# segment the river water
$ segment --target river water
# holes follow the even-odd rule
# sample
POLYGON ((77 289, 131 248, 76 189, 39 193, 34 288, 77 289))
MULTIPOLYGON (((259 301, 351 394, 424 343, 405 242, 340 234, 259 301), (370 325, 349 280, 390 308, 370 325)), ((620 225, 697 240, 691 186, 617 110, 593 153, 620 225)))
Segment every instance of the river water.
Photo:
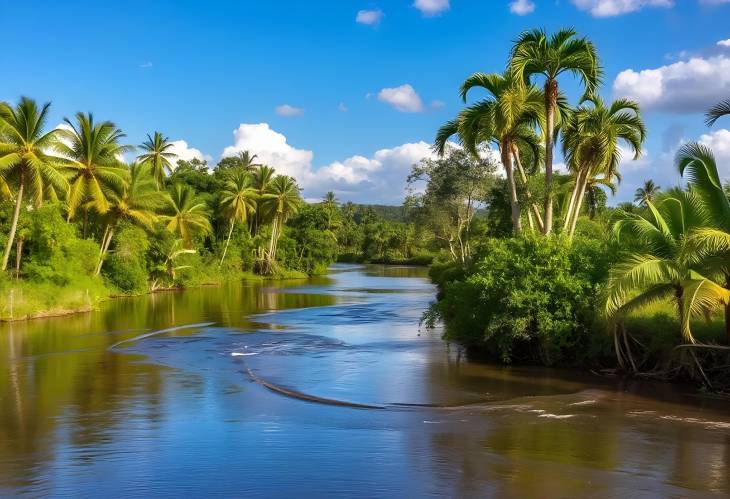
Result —
POLYGON ((422 268, 337 265, 327 277, 303 281, 223 286, 109 301, 94 313, 0 326, 0 496, 115 497, 424 497, 726 497, 730 492, 730 403, 677 387, 606 379, 577 371, 491 366, 471 362, 440 339, 440 331, 419 328, 419 318, 436 293, 422 268))

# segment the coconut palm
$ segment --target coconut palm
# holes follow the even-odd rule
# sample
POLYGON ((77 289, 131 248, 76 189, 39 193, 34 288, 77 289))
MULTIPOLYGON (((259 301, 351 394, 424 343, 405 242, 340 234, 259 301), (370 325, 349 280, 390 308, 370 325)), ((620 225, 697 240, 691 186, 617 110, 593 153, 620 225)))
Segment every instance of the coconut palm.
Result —
MULTIPOLYGON (((688 241, 688 256, 694 259, 694 264, 713 277, 713 281, 730 291, 730 201, 723 190, 714 156, 710 149, 698 143, 688 143, 678 151, 676 160, 680 173, 688 178, 692 190, 697 193, 709 215, 710 223, 694 231, 688 241)), ((730 345, 730 300, 723 301, 722 293, 710 286, 706 286, 702 291, 706 300, 724 304, 725 312, 725 326, 727 342, 730 345)))
POLYGON ((20 212, 26 190, 31 194, 34 205, 40 205, 47 198, 55 199, 57 191, 66 191, 68 184, 60 170, 65 163, 62 159, 49 153, 57 146, 57 130, 45 131, 50 102, 39 107, 35 101, 26 97, 22 97, 15 107, 5 103, 0 103, 0 177, 2 181, 0 188, 5 191, 11 186, 15 188, 15 206, 2 262, 2 270, 6 270, 11 250, 14 242, 20 212))
POLYGON ((78 207, 83 207, 85 211, 92 209, 102 215, 106 214, 110 206, 109 197, 113 189, 120 189, 125 183, 128 171, 120 156, 131 149, 118 143, 125 135, 110 121, 95 123, 92 114, 77 113, 75 123, 67 118, 63 119, 67 126, 58 130, 59 142, 58 149, 61 154, 71 160, 69 167, 71 171, 67 200, 68 220, 74 219, 78 207))
POLYGON ((699 195, 692 190, 687 191, 673 190, 655 204, 647 200, 647 213, 623 213, 614 226, 614 232, 619 239, 629 234, 636 239, 642 250, 626 254, 611 270, 606 289, 606 303, 604 311, 612 324, 619 323, 627 314, 652 302, 670 299, 674 301, 679 319, 682 338, 692 343, 696 342, 690 328, 690 318, 697 316, 704 316, 712 307, 708 297, 714 294, 723 297, 730 294, 700 272, 688 246, 690 237, 695 229, 706 227, 710 219, 699 195))
POLYGON ((707 126, 712 126, 721 117, 730 115, 730 98, 717 104, 710 109, 706 114, 706 122, 707 126))
POLYGON ((119 222, 124 220, 149 230, 157 219, 157 215, 163 208, 165 204, 165 196, 157 190, 156 183, 147 165, 136 163, 130 166, 128 172, 128 181, 120 185, 114 185, 110 191, 109 200, 109 208, 104 217, 106 223, 101 245, 98 264, 95 272, 97 276, 101 271, 105 257, 108 252, 115 230, 119 222))
POLYGON ((207 234, 213 231, 208 216, 206 203, 198 198, 193 188, 180 184, 175 184, 167 198, 167 205, 164 210, 164 219, 167 220, 167 229, 174 233, 177 237, 183 240, 187 248, 190 248, 192 244, 192 237, 197 233, 207 234))
POLYGON ((169 140, 169 138, 164 136, 159 132, 155 131, 153 136, 147 135, 147 141, 143 142, 139 147, 145 152, 138 157, 139 162, 149 166, 156 183, 158 189, 164 184, 165 172, 171 173, 173 169, 172 161, 178 156, 170 150, 175 146, 169 140))
POLYGON ((247 150, 239 152, 236 157, 239 161, 239 166, 248 172, 252 172, 258 167, 263 166, 256 162, 258 155, 254 154, 247 150))
POLYGON ((552 231, 553 217, 552 181, 553 175, 553 153, 556 118, 559 96, 558 78, 564 73, 571 73, 579 77, 587 94, 593 94, 600 83, 602 72, 595 46, 586 38, 577 38, 575 30, 568 28, 548 36, 544 30, 537 29, 521 33, 512 50, 509 66, 513 74, 522 81, 528 82, 535 76, 544 76, 544 92, 545 126, 543 130, 545 145, 545 182, 544 233, 548 234, 552 231))
MULTIPOLYGON (((253 173, 253 187, 257 193, 257 201, 261 201, 275 175, 275 171, 274 168, 264 165, 258 165, 253 173)), ((263 208, 266 208, 265 203, 260 203, 252 222, 252 233, 256 235, 265 215, 263 208)))
POLYGON ((296 214, 301 203, 300 190, 293 178, 288 176, 279 175, 272 180, 262 198, 262 202, 269 207, 272 217, 272 232, 267 256, 268 270, 272 271, 276 258, 277 244, 280 237, 283 225, 290 216, 296 214))
POLYGON ((252 186, 252 181, 250 173, 241 168, 237 168, 231 172, 226 180, 221 194, 220 205, 223 211, 224 215, 229 221, 229 229, 224 249, 220 263, 222 265, 227 252, 234 227, 237 222, 246 223, 250 214, 254 214, 256 210, 256 202, 257 192, 252 186))
POLYGON ((621 142, 629 146, 635 160, 640 158, 646 130, 640 115, 638 104, 627 99, 618 99, 607 107, 599 96, 585 97, 582 103, 572 114, 563 127, 563 154, 569 167, 575 174, 575 183, 568 206, 562 231, 572 236, 580 213, 587 186, 596 178, 601 178, 610 185, 614 179, 620 180, 619 164, 621 160, 621 142))
POLYGON ((646 205, 647 200, 653 202, 660 191, 661 187, 654 182, 654 181, 650 179, 645 181, 641 187, 637 188, 635 192, 634 201, 642 205, 646 205))
MULTIPOLYGON (((449 139, 455 134, 468 151, 478 156, 479 145, 493 143, 499 148, 502 163, 506 174, 509 190, 513 229, 513 234, 518 235, 521 230, 520 209, 514 175, 513 164, 517 167, 525 187, 527 179, 520 158, 520 151, 531 150, 536 161, 541 156, 539 139, 534 132, 533 127, 541 122, 544 97, 536 87, 518 84, 509 74, 492 74, 476 73, 463 82, 461 89, 461 97, 465 100, 469 91, 476 87, 482 88, 489 92, 490 97, 462 110, 457 117, 440 128, 437 134, 434 147, 438 154, 443 155, 449 139)), ((542 221, 539 210, 530 202, 532 209, 540 225, 542 221)), ((531 195, 527 189, 528 201, 531 201, 531 195)))

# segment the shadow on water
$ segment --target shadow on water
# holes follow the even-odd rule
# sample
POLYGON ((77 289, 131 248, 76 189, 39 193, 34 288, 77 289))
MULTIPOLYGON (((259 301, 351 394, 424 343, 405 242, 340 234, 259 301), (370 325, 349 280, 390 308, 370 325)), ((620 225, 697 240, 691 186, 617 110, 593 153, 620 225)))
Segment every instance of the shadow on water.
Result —
POLYGON ((239 285, 174 292, 111 301, 90 314, 1 326, 0 332, 0 495, 111 496, 290 496, 294 495, 397 496, 608 497, 722 496, 730 492, 730 410, 729 404, 658 384, 626 384, 570 370, 491 366, 471 361, 441 341, 439 331, 419 330, 418 321, 435 294, 422 267, 335 265, 328 277, 303 281, 239 285))

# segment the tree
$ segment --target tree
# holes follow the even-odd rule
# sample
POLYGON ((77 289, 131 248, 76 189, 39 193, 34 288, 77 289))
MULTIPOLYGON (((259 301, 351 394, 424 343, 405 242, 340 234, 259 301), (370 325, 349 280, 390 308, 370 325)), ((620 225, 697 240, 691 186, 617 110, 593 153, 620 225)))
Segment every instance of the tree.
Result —
POLYGON ((522 33, 513 47, 509 65, 511 71, 515 77, 527 83, 536 75, 544 77, 544 92, 545 126, 543 130, 545 145, 545 172, 544 233, 548 234, 552 231, 553 219, 553 195, 552 191, 553 169, 553 153, 555 133, 555 120, 559 97, 559 89, 558 78, 564 73, 568 72, 578 76, 581 80, 586 94, 593 94, 600 83, 602 72, 595 46, 586 38, 576 38, 576 31, 571 28, 561 30, 549 37, 544 30, 537 29, 522 33))
POLYGON ((238 152, 235 156, 226 156, 219 161, 217 165, 217 169, 223 171, 236 168, 240 168, 252 174, 260 164, 256 162, 257 156, 246 150, 238 152))
MULTIPOLYGON (((540 123, 542 115, 543 97, 537 87, 521 85, 509 73, 501 74, 474 73, 461 86, 461 96, 465 100, 469 91, 476 87, 482 88, 489 92, 490 97, 462 110, 457 117, 440 128, 437 134, 434 146, 439 155, 443 155, 450 137, 455 135, 468 151, 478 157, 480 144, 493 143, 498 146, 508 182, 514 235, 519 235, 521 230, 520 208, 513 167, 515 162, 525 186, 527 181, 520 159, 520 151, 530 149, 536 162, 541 155, 539 140, 532 127, 540 123)), ((536 206, 531 206, 540 225, 542 218, 536 206)))
POLYGON ((724 116, 730 115, 730 98, 717 104, 710 109, 706 114, 706 122, 707 126, 712 126, 719 119, 724 116))
POLYGON ((45 198, 56 198, 56 191, 66 191, 68 184, 60 169, 64 163, 62 159, 49 153, 57 146, 57 130, 45 131, 50 103, 45 104, 39 108, 35 101, 26 97, 22 97, 15 108, 6 103, 0 103, 0 174, 5 184, 16 187, 15 206, 7 242, 3 255, 2 270, 6 270, 10 254, 14 241, 25 189, 29 191, 36 206, 40 206, 45 198))
POLYGON ((635 192, 634 201, 641 205, 646 206, 646 202, 649 201, 653 202, 660 191, 661 187, 654 182, 654 181, 650 179, 644 181, 642 187, 637 188, 635 192))
POLYGON ((170 151, 174 147, 169 138, 164 136, 159 132, 155 130, 153 136, 147 135, 147 141, 143 142, 139 147, 145 152, 138 157, 139 162, 149 166, 156 183, 158 189, 163 185, 166 171, 170 174, 173 170, 172 161, 178 156, 170 151))
POLYGON ((574 234, 577 221, 588 185, 597 183, 596 179, 608 186, 612 186, 613 179, 620 179, 619 165, 621 158, 620 142, 627 144, 633 153, 634 160, 640 158, 646 132, 637 103, 626 99, 616 100, 607 108, 600 97, 592 96, 584 99, 584 103, 575 110, 564 126, 563 135, 563 151, 568 167, 574 172, 575 182, 565 217, 563 231, 571 236, 574 234))
POLYGON ((157 190, 156 183, 149 169, 149 164, 144 165, 137 163, 129 167, 129 181, 112 187, 109 198, 109 208, 105 217, 106 222, 105 229, 102 239, 100 253, 95 275, 100 273, 117 225, 122 221, 127 221, 133 224, 149 230, 157 219, 157 215, 165 204, 165 195, 157 190))
POLYGON ((186 248, 192 247, 192 237, 197 233, 209 234, 212 230, 208 216, 206 204, 200 200, 193 189, 187 185, 175 184, 167 198, 167 205, 163 210, 164 218, 167 222, 167 228, 185 243, 186 248))
POLYGON ((262 197, 263 203, 269 206, 272 214, 272 222, 271 235, 269 247, 267 254, 267 259, 268 272, 272 271, 275 265, 276 257, 277 243, 281 235, 283 225, 290 216, 297 213, 301 203, 300 190, 294 179, 288 176, 278 175, 271 181, 262 197))
MULTIPOLYGON (((274 168, 264 165, 259 165, 253 173, 253 186, 257 193, 257 201, 262 201, 265 194, 275 174, 274 168)), ((253 228, 252 233, 256 234, 262 222, 264 215, 264 211, 259 206, 253 221, 253 228)))
MULTIPOLYGON (((122 187, 129 172, 120 159, 122 154, 131 149, 118 143, 125 136, 110 120, 95 124, 92 114, 77 113, 75 123, 67 118, 63 119, 68 128, 61 128, 58 132, 60 140, 58 147, 59 152, 71 160, 69 167, 71 171, 70 183, 67 199, 68 220, 73 219, 80 205, 87 213, 90 208, 103 216, 110 208, 109 197, 112 189, 122 187)), ((86 228, 86 216, 83 228, 86 228)))
POLYGON ((254 214, 256 210, 256 201, 257 191, 252 187, 251 176, 245 169, 236 169, 231 171, 225 183, 221 194, 220 205, 224 215, 229 220, 229 228, 223 253, 221 258, 220 265, 223 263, 229 246, 234 227, 237 222, 246 223, 250 214, 254 214))
MULTIPOLYGON (((730 201, 725 193, 721 183, 713 153, 709 148, 697 143, 688 143, 677 152, 676 162, 681 174, 689 178, 690 186, 700 197, 711 221, 707 226, 696 229, 689 239, 688 246, 688 257, 693 259, 693 263, 701 269, 726 290, 730 290, 730 201)), ((708 306, 724 304, 726 339, 730 346, 730 300, 718 289, 712 286, 705 286, 699 291, 708 306)))

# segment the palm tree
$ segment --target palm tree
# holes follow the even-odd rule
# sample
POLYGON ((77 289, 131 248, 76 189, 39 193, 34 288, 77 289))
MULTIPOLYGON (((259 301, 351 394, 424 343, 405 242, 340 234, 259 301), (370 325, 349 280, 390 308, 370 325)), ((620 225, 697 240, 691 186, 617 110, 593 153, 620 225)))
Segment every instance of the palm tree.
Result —
POLYGON ((297 213, 301 202, 300 194, 300 190, 293 178, 288 176, 280 175, 272 180, 261 200, 269 206, 272 213, 272 232, 267 256, 268 272, 272 271, 276 258, 277 244, 282 231, 283 225, 290 216, 297 213))
POLYGON ((153 136, 147 135, 147 140, 139 146, 145 152, 138 157, 139 162, 150 166, 150 167, 158 189, 164 184, 165 172, 171 173, 173 169, 172 161, 178 156, 169 150, 174 147, 169 138, 164 136, 159 132, 155 130, 153 136))
POLYGON ((635 192, 634 201, 642 205, 646 205, 646 202, 649 201, 653 202, 660 191, 661 187, 654 182, 653 180, 649 179, 650 180, 645 180, 642 187, 637 188, 635 192))
POLYGON ((720 118, 724 116, 730 115, 730 98, 717 104, 710 109, 706 114, 706 122, 707 126, 712 126, 720 118))
POLYGON ((211 232, 212 228, 208 218, 207 208, 206 203, 198 198, 193 188, 180 184, 176 184, 172 189, 167 199, 167 205, 165 209, 164 217, 167 221, 167 228, 178 237, 183 240, 187 248, 191 248, 193 235, 197 233, 207 234, 211 232))
POLYGON ((157 190, 156 183, 147 165, 136 163, 129 167, 128 175, 129 181, 119 185, 114 185, 110 191, 109 202, 109 208, 105 216, 106 225, 102 240, 98 264, 95 272, 97 276, 101 271, 102 267, 116 228, 119 222, 124 220, 149 230, 157 219, 157 215, 165 205, 165 196, 157 190))
POLYGON ((2 262, 2 270, 6 270, 14 241, 25 190, 29 191, 35 205, 40 205, 46 197, 55 197, 56 190, 65 191, 68 184, 60 169, 65 161, 48 153, 57 146, 57 130, 44 131, 47 120, 50 103, 45 104, 39 108, 35 101, 26 97, 22 97, 15 107, 5 103, 0 103, 0 176, 2 180, 2 186, 6 188, 11 185, 17 188, 15 195, 15 206, 2 262))
MULTIPOLYGON (((703 205, 709 214, 710 222, 706 227, 698 228, 689 238, 688 256, 694 259, 694 263, 712 276, 714 281, 726 290, 730 290, 730 201, 723 190, 714 156, 710 149, 698 143, 688 143, 678 151, 676 161, 681 174, 688 177, 691 188, 702 199, 703 205)), ((730 300, 724 300, 721 291, 708 285, 703 289, 705 301, 724 304, 725 318, 726 341, 730 346, 730 300)))
MULTIPOLYGON (((274 168, 264 165, 258 165, 253 174, 253 187, 257 193, 257 202, 261 201, 275 175, 275 171, 274 168)), ((253 220, 252 234, 256 234, 264 216, 264 212, 259 205, 253 220)))
POLYGON ((255 162, 258 156, 249 152, 248 150, 244 150, 239 152, 236 157, 238 158, 240 164, 239 166, 248 172, 252 172, 258 167, 263 166, 256 162, 255 162))
POLYGON ((245 169, 235 169, 229 175, 224 185, 221 197, 220 204, 226 217, 229 219, 229 230, 220 264, 221 266, 225 259, 234 227, 237 222, 246 223, 250 214, 254 214, 256 210, 256 201, 257 191, 252 187, 251 176, 245 169))
POLYGON ((627 99, 618 99, 607 108, 599 96, 586 97, 582 104, 572 113, 571 117, 564 126, 563 135, 563 152, 568 166, 575 174, 575 183, 568 206, 563 228, 564 232, 572 236, 580 213, 587 186, 597 178, 601 178, 605 185, 611 186, 614 178, 620 181, 619 165, 621 158, 620 142, 627 144, 633 153, 634 160, 640 158, 646 131, 640 116, 638 104, 627 99))
POLYGON ((524 32, 517 40, 512 50, 509 66, 514 75, 522 81, 528 82, 534 76, 539 75, 544 77, 544 90, 545 126, 543 130, 545 145, 545 180, 544 233, 549 234, 552 229, 553 220, 552 191, 554 137, 556 122, 555 118, 559 95, 558 77, 562 74, 568 72, 578 76, 581 80, 586 94, 593 94, 600 83, 602 71, 595 47, 587 38, 576 38, 576 31, 569 28, 561 30, 549 37, 544 30, 538 29, 524 32))
MULTIPOLYGON (((499 148, 502 163, 506 174, 510 196, 513 230, 514 235, 519 235, 521 228, 520 209, 513 169, 515 163, 526 188, 527 179, 520 158, 520 152, 526 149, 533 152, 532 157, 537 161, 541 155, 539 139, 534 132, 533 126, 539 124, 542 118, 543 98, 541 93, 536 87, 518 84, 509 74, 492 74, 476 73, 463 82, 461 89, 461 96, 465 101, 469 90, 475 87, 483 88, 490 93, 490 97, 462 110, 457 117, 440 128, 437 134, 434 147, 438 155, 443 155, 449 139, 455 134, 468 151, 478 157, 480 144, 493 143, 499 148)), ((543 219, 537 207, 529 203, 540 225, 543 219)), ((527 189, 528 200, 531 201, 531 195, 527 189)))
MULTIPOLYGON (((58 130, 59 141, 58 149, 61 154, 71 160, 70 164, 71 174, 67 200, 68 220, 74 219, 78 207, 82 206, 87 214, 90 208, 103 215, 110 209, 109 197, 113 188, 121 189, 129 172, 121 160, 121 155, 131 149, 118 143, 125 136, 110 120, 95 124, 92 114, 76 113, 76 124, 65 118, 66 127, 58 130)), ((84 233, 86 229, 87 216, 84 220, 84 233)))
POLYGON ((691 190, 687 191, 673 190, 655 204, 648 200, 646 214, 624 213, 614 227, 614 232, 618 238, 628 234, 634 235, 642 251, 628 254, 611 269, 607 286, 605 312, 612 324, 618 323, 629 313, 653 302, 669 299, 674 301, 679 318, 681 334, 685 341, 696 342, 690 330, 691 317, 705 316, 716 302, 712 302, 708 297, 713 296, 720 300, 730 297, 730 291, 725 290, 701 273, 689 242, 694 230, 707 226, 710 218, 698 194, 691 190))

